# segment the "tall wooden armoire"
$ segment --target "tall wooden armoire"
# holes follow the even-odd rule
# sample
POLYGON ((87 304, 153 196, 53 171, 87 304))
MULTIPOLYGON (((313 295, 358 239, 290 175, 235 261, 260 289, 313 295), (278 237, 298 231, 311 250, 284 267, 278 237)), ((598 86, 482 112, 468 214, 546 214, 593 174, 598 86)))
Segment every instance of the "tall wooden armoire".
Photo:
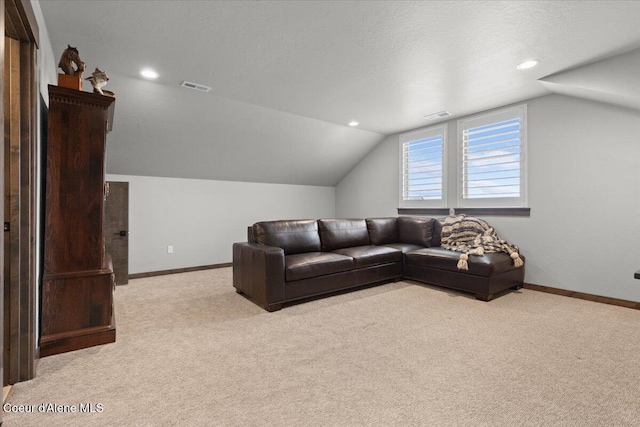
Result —
POLYGON ((105 251, 103 229, 105 189, 105 167, 106 135, 111 130, 115 98, 108 96, 50 85, 48 126, 44 244, 44 277, 42 293, 40 355, 45 356, 108 343, 115 341, 115 325, 113 309, 113 272, 109 255, 105 251))

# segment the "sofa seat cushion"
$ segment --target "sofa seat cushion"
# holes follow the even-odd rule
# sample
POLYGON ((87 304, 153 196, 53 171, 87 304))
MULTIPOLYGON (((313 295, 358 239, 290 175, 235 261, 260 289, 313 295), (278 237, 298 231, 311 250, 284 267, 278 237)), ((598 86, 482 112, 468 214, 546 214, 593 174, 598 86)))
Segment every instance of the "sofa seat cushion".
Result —
POLYGON ((365 246, 360 246, 335 250, 331 253, 352 257, 356 268, 361 268, 369 266, 394 262, 402 262, 402 252, 398 249, 391 248, 386 246, 381 246, 367 245, 365 246))
POLYGON ((405 262, 412 265, 464 273, 486 277, 490 277, 516 269, 512 258, 507 253, 488 253, 482 256, 472 255, 468 255, 468 270, 458 270, 457 265, 461 253, 444 249, 440 247, 422 249, 405 254, 405 262))
POLYGON ((335 253, 317 252, 311 252, 307 253, 295 254, 285 256, 285 281, 295 281, 324 275, 352 270, 354 267, 354 261, 351 257, 335 253))
POLYGON ((388 247, 400 250, 402 253, 406 253, 426 248, 423 246, 407 243, 388 243, 383 246, 388 247))

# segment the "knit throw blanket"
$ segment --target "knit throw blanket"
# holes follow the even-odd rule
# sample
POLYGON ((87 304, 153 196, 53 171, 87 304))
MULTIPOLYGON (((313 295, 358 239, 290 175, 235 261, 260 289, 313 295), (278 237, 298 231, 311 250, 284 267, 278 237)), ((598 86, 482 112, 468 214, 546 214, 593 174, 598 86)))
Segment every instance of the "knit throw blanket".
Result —
POLYGON ((499 238, 492 227, 489 226, 484 220, 462 214, 448 217, 444 220, 441 236, 441 246, 445 249, 461 252, 460 258, 457 265, 458 269, 464 270, 468 270, 468 255, 477 255, 481 256, 485 253, 490 253, 503 252, 508 253, 513 260, 515 267, 521 267, 524 263, 520 257, 518 248, 499 238))

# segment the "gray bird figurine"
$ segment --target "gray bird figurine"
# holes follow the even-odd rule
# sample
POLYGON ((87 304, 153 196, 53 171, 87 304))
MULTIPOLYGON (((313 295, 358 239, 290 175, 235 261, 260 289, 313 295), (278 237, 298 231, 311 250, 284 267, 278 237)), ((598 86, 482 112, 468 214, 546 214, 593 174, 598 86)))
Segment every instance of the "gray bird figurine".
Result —
POLYGON ((91 84, 94 89, 94 93, 98 93, 104 95, 104 93, 101 88, 105 86, 109 79, 106 73, 96 68, 90 77, 86 78, 91 84))

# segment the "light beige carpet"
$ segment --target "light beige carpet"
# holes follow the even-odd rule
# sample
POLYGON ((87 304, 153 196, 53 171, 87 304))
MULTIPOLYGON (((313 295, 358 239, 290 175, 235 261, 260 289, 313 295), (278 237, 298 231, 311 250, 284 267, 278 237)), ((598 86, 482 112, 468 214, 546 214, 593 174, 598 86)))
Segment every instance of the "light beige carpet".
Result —
POLYGON ((640 426, 640 311, 525 290, 514 292, 486 304, 463 295, 408 282, 393 283, 290 307, 269 314, 234 292, 230 268, 135 280, 116 290, 117 343, 41 359, 36 379, 15 385, 7 401, 14 405, 34 405, 35 414, 4 413, 5 426, 433 426, 640 426), (80 403, 102 404, 102 413, 36 413, 42 402, 79 407, 80 403))

